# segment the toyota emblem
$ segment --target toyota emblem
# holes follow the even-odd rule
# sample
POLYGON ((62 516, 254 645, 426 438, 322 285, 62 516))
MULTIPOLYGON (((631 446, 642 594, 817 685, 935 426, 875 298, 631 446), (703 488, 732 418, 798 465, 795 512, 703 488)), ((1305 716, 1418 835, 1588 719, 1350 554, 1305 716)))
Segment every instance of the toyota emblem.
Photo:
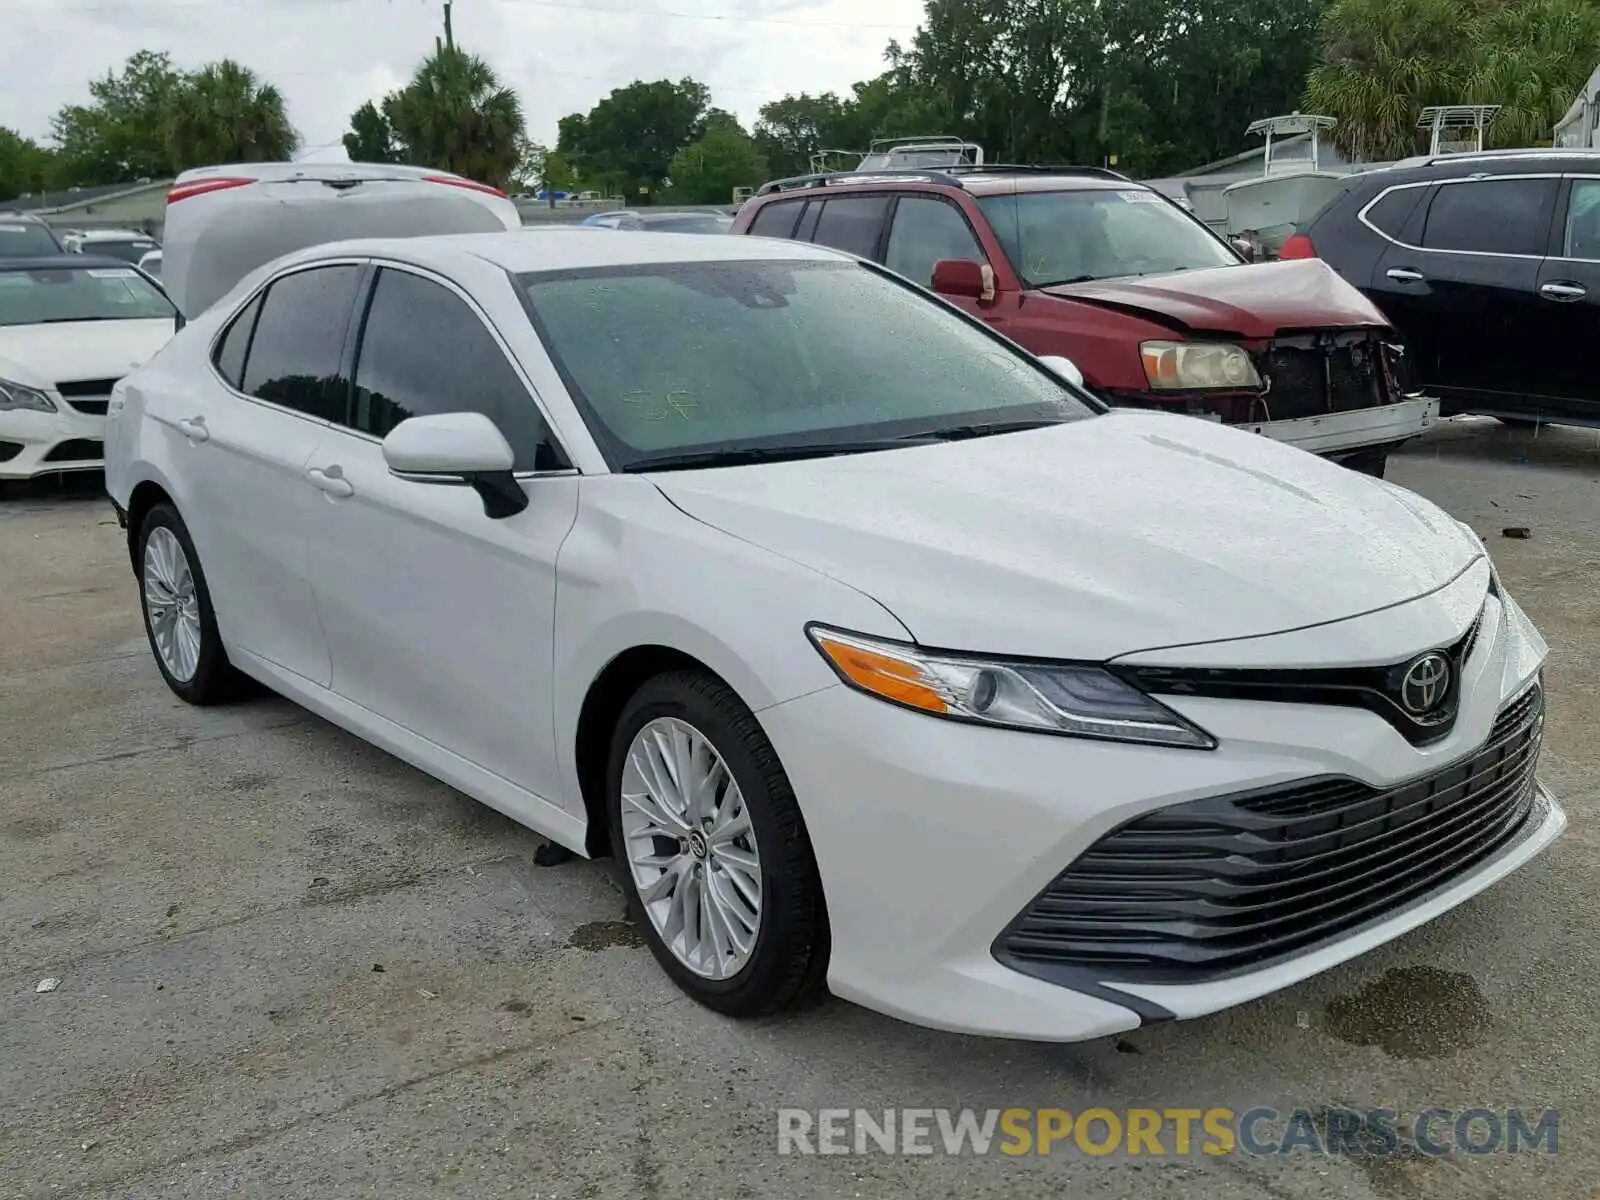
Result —
POLYGON ((1408 666, 1400 684, 1400 700, 1404 709, 1413 716, 1421 716, 1431 711, 1444 697, 1450 684, 1452 667, 1449 660, 1442 653, 1430 652, 1419 657, 1408 666))

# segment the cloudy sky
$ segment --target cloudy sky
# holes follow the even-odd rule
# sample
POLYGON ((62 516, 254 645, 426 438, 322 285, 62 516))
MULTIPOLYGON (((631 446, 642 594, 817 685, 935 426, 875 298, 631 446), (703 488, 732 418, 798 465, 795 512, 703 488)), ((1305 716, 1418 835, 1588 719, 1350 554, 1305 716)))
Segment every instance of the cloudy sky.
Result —
MULTIPOLYGON (((716 104, 751 122, 761 104, 790 92, 840 90, 883 70, 882 49, 891 38, 908 39, 922 14, 922 0, 455 0, 453 20, 457 43, 486 58, 522 96, 530 133, 538 142, 553 143, 560 116, 589 109, 612 89, 638 79, 694 77, 710 86, 716 104)), ((306 151, 331 158, 353 109, 401 84, 442 28, 442 0, 0 0, 0 124, 41 140, 49 133, 49 117, 63 105, 88 101, 87 84, 141 49, 166 50, 184 69, 227 56, 242 62, 282 89, 306 151)))

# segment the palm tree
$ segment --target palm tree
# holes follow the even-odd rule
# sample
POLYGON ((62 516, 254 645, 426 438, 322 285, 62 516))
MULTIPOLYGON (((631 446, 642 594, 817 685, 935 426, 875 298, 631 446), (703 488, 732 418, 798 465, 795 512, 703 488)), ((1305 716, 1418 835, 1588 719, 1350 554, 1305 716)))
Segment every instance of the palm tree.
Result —
POLYGON ((486 61, 442 42, 417 70, 407 86, 384 99, 383 112, 403 149, 402 157, 410 163, 438 167, 498 187, 505 187, 521 164, 526 143, 521 102, 515 91, 502 85, 486 61))
POLYGON ((166 134, 175 169, 234 162, 284 161, 292 158, 300 138, 288 120, 284 99, 276 87, 262 83, 252 71, 227 58, 187 76, 173 101, 166 134))
POLYGON ((1338 0, 1324 15, 1321 31, 1323 61, 1309 74, 1305 102, 1308 108, 1340 119, 1334 135, 1343 150, 1362 160, 1390 159, 1416 153, 1416 124, 1422 108, 1429 105, 1478 104, 1502 106, 1487 140, 1490 146, 1524 146, 1548 141, 1554 125, 1600 59, 1600 9, 1587 0, 1338 0))

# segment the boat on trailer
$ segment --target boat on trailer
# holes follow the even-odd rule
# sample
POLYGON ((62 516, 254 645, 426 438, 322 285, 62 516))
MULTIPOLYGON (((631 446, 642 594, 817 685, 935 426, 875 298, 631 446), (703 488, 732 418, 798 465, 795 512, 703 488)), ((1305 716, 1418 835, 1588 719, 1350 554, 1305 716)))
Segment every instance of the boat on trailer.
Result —
POLYGON ((1222 189, 1226 235, 1249 242, 1259 257, 1272 258, 1295 228, 1322 208, 1336 194, 1347 174, 1321 168, 1321 136, 1338 124, 1334 117, 1296 113, 1257 120, 1246 128, 1247 135, 1265 137, 1262 175, 1240 181, 1222 189))

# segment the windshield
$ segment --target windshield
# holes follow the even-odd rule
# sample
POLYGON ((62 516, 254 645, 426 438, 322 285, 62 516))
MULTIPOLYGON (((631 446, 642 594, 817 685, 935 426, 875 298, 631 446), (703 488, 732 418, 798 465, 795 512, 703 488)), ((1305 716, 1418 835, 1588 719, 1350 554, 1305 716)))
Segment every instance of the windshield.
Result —
POLYGON ((1017 272, 1029 287, 1090 280, 1236 265, 1242 260, 1216 237, 1154 191, 1133 188, 1020 193, 979 197, 977 202, 1017 272))
POLYGON ((8 222, 0 215, 0 259, 51 256, 61 253, 61 248, 46 226, 30 222, 8 222))
POLYGON ((0 270, 0 327, 64 322, 130 319, 175 318, 176 310, 158 288, 132 268, 71 267, 24 270, 0 270))
POLYGON ((691 452, 795 450, 894 439, 946 429, 1035 419, 1053 423, 1086 417, 1097 411, 1024 354, 918 290, 851 261, 720 261, 614 267, 521 276, 540 336, 613 469, 634 470, 691 452))

